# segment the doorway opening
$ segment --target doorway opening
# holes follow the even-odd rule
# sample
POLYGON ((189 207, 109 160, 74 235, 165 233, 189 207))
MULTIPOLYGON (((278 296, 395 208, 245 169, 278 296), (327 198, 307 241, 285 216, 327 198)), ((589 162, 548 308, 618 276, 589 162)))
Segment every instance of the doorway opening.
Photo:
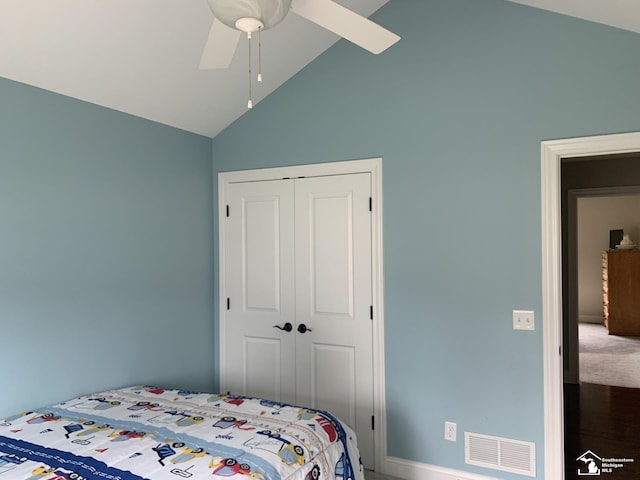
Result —
MULTIPOLYGON (((634 406, 640 395, 640 371, 640 364, 636 367, 626 365, 637 357, 640 362, 640 338, 632 336, 640 332, 619 327, 621 300, 619 294, 609 295, 609 284, 613 287, 614 281, 623 282, 625 290, 629 287, 628 278, 620 278, 620 270, 607 269, 608 261, 639 261, 635 277, 640 277, 640 253, 632 247, 629 251, 620 248, 619 230, 637 239, 640 219, 640 153, 621 154, 564 159, 561 163, 561 178, 563 310, 565 478, 574 478, 582 474, 593 474, 588 468, 605 472, 607 467, 597 464, 597 458, 633 458, 640 449, 640 437, 635 433, 640 423, 640 415, 634 406), (593 452, 590 464, 584 457, 585 452, 593 452), (616 425, 627 425, 623 430, 616 425)), ((638 478, 638 467, 633 462, 616 471, 616 477, 638 478)))
MULTIPOLYGON (((640 389, 640 321, 634 321, 635 314, 628 310, 628 299, 619 297, 619 288, 633 287, 625 278, 621 277, 619 267, 613 272, 609 271, 608 259, 623 259, 623 266, 640 258, 636 244, 620 245, 622 235, 626 235, 635 242, 640 238, 640 182, 637 186, 584 189, 569 192, 569 201, 576 196, 577 234, 573 243, 569 235, 569 249, 577 250, 574 268, 575 283, 568 285, 570 292, 574 286, 577 290, 577 304, 574 317, 563 319, 570 329, 577 334, 577 349, 571 350, 572 363, 578 365, 578 371, 564 377, 565 383, 580 384, 586 383, 640 389), (624 308, 623 315, 632 321, 630 325, 620 324, 620 308, 624 308), (611 274, 614 289, 618 289, 612 300, 609 294, 611 274), (613 324, 608 323, 613 309, 613 324)), ((628 178, 640 173, 640 157, 634 155, 631 160, 628 178)), ((640 270, 635 276, 640 280, 640 270)), ((570 297, 576 298, 575 292, 570 297)))
POLYGON ((563 331, 563 309, 570 304, 563 296, 563 283, 568 279, 562 275, 563 263, 568 260, 568 253, 562 250, 562 206, 561 170, 562 162, 576 157, 589 158, 629 154, 640 152, 640 133, 632 133, 542 142, 541 169, 542 228, 543 288, 543 323, 545 430, 545 478, 565 478, 565 437, 564 432, 565 418, 563 404, 565 399, 564 390, 564 361, 571 346, 563 345, 566 336, 563 331))

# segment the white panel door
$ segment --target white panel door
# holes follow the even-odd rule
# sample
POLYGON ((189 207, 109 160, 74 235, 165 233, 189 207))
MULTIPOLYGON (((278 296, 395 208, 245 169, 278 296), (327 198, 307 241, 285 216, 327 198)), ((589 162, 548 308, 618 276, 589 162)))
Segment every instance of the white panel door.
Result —
POLYGON ((295 184, 296 312, 296 400, 299 404, 330 411, 356 430, 360 452, 365 467, 373 468, 374 446, 372 426, 373 402, 373 357, 371 307, 372 301, 371 218, 369 203, 371 189, 370 173, 298 179, 295 184))
POLYGON ((295 403, 295 367, 294 294, 294 223, 293 182, 281 180, 277 181, 229 184, 226 192, 229 208, 225 226, 225 296, 222 302, 228 302, 224 320, 223 357, 223 386, 232 393, 256 396, 286 403, 295 403), (291 327, 290 331, 282 330, 288 322, 291 327))
POLYGON ((371 191, 371 174, 355 174, 227 184, 225 196, 230 215, 225 220, 224 260, 225 296, 230 300, 222 318, 222 386, 232 393, 255 396, 329 411, 348 424, 356 431, 363 464, 370 469, 374 467, 373 408, 373 322, 370 316, 372 301, 372 238, 369 202, 371 191), (289 332, 274 327, 285 327, 288 323, 292 326, 289 332))

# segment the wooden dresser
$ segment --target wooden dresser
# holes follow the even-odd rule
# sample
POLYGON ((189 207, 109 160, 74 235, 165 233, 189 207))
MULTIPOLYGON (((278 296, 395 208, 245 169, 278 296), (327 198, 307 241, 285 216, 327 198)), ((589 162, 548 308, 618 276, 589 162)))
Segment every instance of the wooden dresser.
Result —
POLYGON ((625 336, 640 336, 640 250, 612 250, 603 252, 602 259, 604 316, 606 325, 610 334, 625 336))

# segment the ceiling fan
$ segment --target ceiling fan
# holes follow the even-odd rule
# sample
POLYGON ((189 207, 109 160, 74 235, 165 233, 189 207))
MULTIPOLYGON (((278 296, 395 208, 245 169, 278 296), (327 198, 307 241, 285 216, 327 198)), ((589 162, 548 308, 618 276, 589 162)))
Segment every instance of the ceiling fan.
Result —
POLYGON ((242 32, 246 33, 250 38, 251 34, 274 27, 284 19, 290 10, 299 15, 375 54, 380 53, 398 41, 401 37, 362 16, 330 0, 206 0, 215 16, 200 63, 200 69, 219 69, 228 68, 231 62, 242 32))

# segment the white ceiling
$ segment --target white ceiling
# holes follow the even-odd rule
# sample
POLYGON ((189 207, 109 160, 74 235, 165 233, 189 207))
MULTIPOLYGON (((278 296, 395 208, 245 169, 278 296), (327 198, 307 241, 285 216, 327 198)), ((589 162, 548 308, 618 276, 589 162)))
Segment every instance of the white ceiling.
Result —
MULTIPOLYGON (((198 65, 213 18, 205 0, 1 0, 0 8, 0 76, 200 134, 213 137, 247 111, 247 42, 242 40, 229 70, 200 71, 198 65)), ((337 41, 338 37, 291 13, 278 27, 262 33, 264 82, 253 89, 254 104, 270 93, 337 41)), ((606 24, 640 33, 640 1, 631 0, 510 0, 523 4, 606 24)), ((389 0, 337 0, 341 4, 367 17, 389 0)))

